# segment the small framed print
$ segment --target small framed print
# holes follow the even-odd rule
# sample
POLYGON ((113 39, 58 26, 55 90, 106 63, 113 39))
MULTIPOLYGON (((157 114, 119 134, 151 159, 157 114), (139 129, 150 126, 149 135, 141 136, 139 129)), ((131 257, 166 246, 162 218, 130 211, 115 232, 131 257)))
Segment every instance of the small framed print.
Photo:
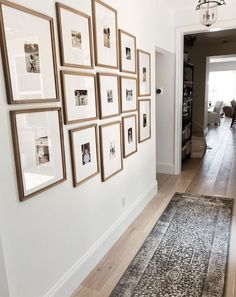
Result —
POLYGON ((149 99, 143 99, 138 101, 138 106, 139 106, 138 110, 139 118, 139 143, 141 143, 151 138, 151 100, 149 99))
POLYGON ((121 125, 120 121, 116 121, 118 122, 114 122, 100 126, 100 150, 101 154, 102 176, 102 181, 105 181, 112 177, 118 173, 123 169, 122 149, 121 130, 121 125))
POLYGON ((111 117, 118 116, 120 113, 120 102, 119 87, 119 83, 118 76, 114 74, 104 73, 99 73, 97 74, 98 80, 98 85, 99 103, 100 119, 103 119, 111 117))
POLYGON ((151 94, 151 55, 147 52, 140 50, 138 50, 138 95, 139 97, 150 96, 151 94))
POLYGON ((97 97, 96 78, 95 74, 75 72, 71 71, 61 71, 62 89, 64 120, 65 124, 69 124, 82 122, 97 119, 97 97))
POLYGON ((59 101, 58 85, 54 35, 53 19, 45 15, 5 0, 0 0, 0 31, 1 49, 4 71, 8 102, 10 104, 31 103, 35 103, 59 101))
POLYGON ((136 37, 122 30, 119 30, 119 38, 120 56, 119 54, 120 60, 120 71, 129 73, 136 74, 136 37))
POLYGON ((72 67, 89 68, 93 68, 92 38, 91 25, 91 17, 79 11, 60 3, 56 3, 57 18, 58 22, 59 41, 61 57, 61 62, 62 66, 72 67))
POLYGON ((137 79, 135 78, 125 76, 121 76, 120 79, 120 84, 121 104, 121 112, 124 113, 135 111, 137 110, 137 79))
POLYGON ((65 156, 62 126, 61 108, 43 108, 45 109, 22 110, 10 111, 12 130, 14 151, 16 167, 19 195, 21 201, 25 200, 67 179, 66 178, 65 156))
POLYGON ((72 163, 73 177, 73 182, 75 188, 80 185, 96 175, 99 174, 98 148, 97 129, 97 124, 78 128, 69 131, 70 135, 70 142, 72 163))
POLYGON ((137 124, 136 115, 131 115, 123 117, 122 118, 122 122, 123 134, 122 132, 123 138, 123 157, 126 158, 131 155, 137 152, 137 129, 136 131, 137 124))
POLYGON ((94 23, 95 57, 95 62, 96 66, 106 67, 111 68, 118 68, 118 49, 117 26, 117 11, 111 7, 99 0, 93 0, 93 13, 94 23))

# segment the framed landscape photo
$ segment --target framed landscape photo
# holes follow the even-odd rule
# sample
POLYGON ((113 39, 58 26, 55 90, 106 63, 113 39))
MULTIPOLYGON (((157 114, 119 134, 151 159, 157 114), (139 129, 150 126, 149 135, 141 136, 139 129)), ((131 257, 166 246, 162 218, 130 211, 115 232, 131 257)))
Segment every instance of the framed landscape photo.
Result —
POLYGON ((65 180, 66 180, 66 174, 65 157, 62 125, 61 108, 44 108, 42 109, 22 110, 10 111, 12 130, 14 152, 18 185, 20 201, 25 200, 65 180))
POLYGON ((98 87, 99 103, 100 119, 103 119, 111 117, 118 116, 120 113, 120 102, 119 87, 119 83, 118 76, 115 74, 103 73, 99 73, 97 74, 98 80, 98 87))
POLYGON ((121 125, 120 121, 117 121, 100 126, 100 145, 101 159, 102 177, 102 181, 105 181, 112 177, 118 173, 123 170, 122 148, 121 129, 121 125))
POLYGON ((99 0, 93 0, 93 8, 94 30, 95 56, 95 62, 96 66, 106 67, 111 68, 118 68, 118 49, 117 26, 117 11, 103 2, 99 0))
POLYGON ((93 124, 93 125, 77 128, 69 131, 70 135, 70 142, 72 163, 73 177, 73 182, 75 188, 80 185, 96 175, 99 174, 99 165, 98 148, 97 129, 97 125, 93 124))
POLYGON ((65 5, 57 2, 56 5, 58 27, 61 62, 62 66, 72 67, 89 68, 93 68, 93 52, 91 24, 91 17, 79 11, 65 5))
POLYGON ((119 40, 120 56, 119 54, 120 60, 120 71, 129 73, 136 74, 136 37, 120 29, 119 32, 119 40))
POLYGON ((96 79, 96 75, 91 73, 85 73, 70 71, 61 71, 62 89, 64 120, 65 124, 69 124, 76 123, 93 120, 98 118, 97 105, 97 96, 96 79))
POLYGON ((121 108, 121 112, 124 113, 135 111, 137 110, 137 79, 135 78, 125 76, 121 76, 120 79, 120 84, 121 108))
POLYGON ((143 99, 138 101, 138 105, 139 123, 139 131, 138 135, 139 139, 139 143, 141 143, 151 138, 151 100, 149 99, 143 99))
POLYGON ((134 114, 135 115, 131 115, 123 117, 122 118, 122 126, 123 134, 122 132, 123 138, 123 157, 126 158, 131 155, 137 152, 137 128, 136 130, 137 124, 136 115, 134 114))
POLYGON ((138 95, 139 97, 150 96, 151 94, 151 57, 150 53, 140 50, 137 51, 138 55, 138 95))
POLYGON ((48 102, 59 101, 57 70, 55 49, 53 19, 52 18, 32 10, 7 1, 0 0, 0 33, 1 49, 8 103, 11 104, 48 102))

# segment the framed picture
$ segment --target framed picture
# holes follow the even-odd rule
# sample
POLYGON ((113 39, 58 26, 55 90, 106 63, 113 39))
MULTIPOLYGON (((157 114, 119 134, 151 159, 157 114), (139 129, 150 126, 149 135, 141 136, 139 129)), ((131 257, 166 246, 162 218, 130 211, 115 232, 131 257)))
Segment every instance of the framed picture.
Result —
POLYGON ((135 111, 137 110, 137 79, 135 78, 125 76, 121 76, 120 79, 120 84, 121 104, 121 112, 123 113, 135 111))
POLYGON ((118 49, 117 26, 117 11, 111 7, 99 0, 93 0, 93 7, 94 29, 95 51, 95 62, 96 66, 106 67, 111 68, 118 68, 118 49))
POLYGON ((79 11, 60 3, 56 3, 56 6, 58 25, 59 41, 61 57, 61 62, 62 66, 72 67, 89 68, 93 68, 92 36, 91 27, 91 17, 79 11))
POLYGON ((69 131, 70 137, 71 156, 72 160, 73 180, 74 188, 85 182, 99 173, 98 149, 97 128, 97 124, 78 128, 69 131))
POLYGON ((151 94, 151 55, 148 53, 141 50, 138 50, 138 95, 139 97, 150 96, 151 94))
POLYGON ((93 120, 97 118, 97 99, 96 78, 95 74, 88 73, 84 73, 69 71, 61 71, 62 89, 64 120, 65 124, 79 123, 80 122, 93 120))
POLYGON ((61 108, 45 108, 43 109, 19 110, 10 112, 12 128, 13 142, 17 177, 20 201, 25 200, 65 180, 66 180, 66 174, 65 157, 62 125, 61 108))
POLYGON ((151 138, 151 100, 149 99, 143 99, 138 101, 138 106, 139 106, 138 110, 139 118, 139 143, 143 142, 151 138))
POLYGON ((120 114, 120 108, 119 87, 119 83, 118 76, 115 74, 103 73, 99 73, 97 74, 98 78, 98 84, 99 104, 100 118, 102 119, 117 116, 120 114))
POLYGON ((122 149, 121 130, 121 125, 120 121, 117 121, 100 126, 100 150, 101 154, 102 176, 102 181, 105 181, 112 177, 118 173, 123 169, 122 149))
POLYGON ((32 103, 48 102, 59 101, 58 85, 56 59, 54 38, 53 19, 45 15, 7 1, 0 0, 0 31, 1 49, 4 71, 8 102, 9 104, 32 103))
POLYGON ((136 115, 131 115, 123 117, 122 118, 122 122, 123 134, 122 132, 123 138, 123 157, 126 158, 131 155, 137 152, 137 129, 136 131, 137 124, 136 115))
POLYGON ((122 30, 119 30, 119 38, 120 56, 119 54, 120 60, 120 71, 129 73, 136 74, 136 37, 122 30))

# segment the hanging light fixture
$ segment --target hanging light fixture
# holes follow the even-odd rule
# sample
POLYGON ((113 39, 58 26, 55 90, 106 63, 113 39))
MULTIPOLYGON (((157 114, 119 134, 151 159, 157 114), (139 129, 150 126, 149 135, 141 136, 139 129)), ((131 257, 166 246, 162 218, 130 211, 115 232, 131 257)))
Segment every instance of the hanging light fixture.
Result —
POLYGON ((225 0, 198 0, 198 4, 197 5, 196 10, 199 10, 199 14, 201 23, 206 26, 209 27, 216 22, 218 13, 218 6, 225 5, 225 0))

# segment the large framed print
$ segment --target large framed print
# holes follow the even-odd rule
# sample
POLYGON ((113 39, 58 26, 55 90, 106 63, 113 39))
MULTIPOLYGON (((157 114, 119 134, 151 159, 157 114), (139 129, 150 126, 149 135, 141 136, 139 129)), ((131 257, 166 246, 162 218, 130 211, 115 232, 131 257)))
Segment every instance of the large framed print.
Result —
POLYGON ((138 101, 138 110, 139 118, 138 123, 139 121, 138 127, 139 125, 139 131, 138 135, 139 139, 139 143, 141 143, 151 138, 151 100, 149 99, 143 99, 138 101))
POLYGON ((63 136, 61 110, 60 108, 44 108, 42 109, 22 110, 10 111, 12 130, 13 142, 17 177, 19 193, 19 197, 21 201, 25 200, 65 180, 66 180, 66 174, 65 157, 63 136))
POLYGON ((120 71, 129 73, 136 74, 136 37, 120 29, 119 32, 119 45, 120 53, 119 51, 120 63, 120 71))
POLYGON ((121 129, 121 125, 120 121, 117 121, 100 126, 100 149, 101 155, 102 181, 106 181, 118 173, 123 170, 122 148, 121 129))
POLYGON ((118 68, 118 54, 117 19, 117 11, 103 2, 99 0, 93 0, 94 35, 95 51, 95 62, 96 66, 106 67, 111 68, 118 68))
POLYGON ((69 124, 82 122, 97 119, 98 115, 97 108, 97 94, 96 79, 96 75, 91 73, 85 73, 70 71, 61 71, 62 89, 64 120, 65 124, 69 124))
POLYGON ((99 164, 98 149, 97 128, 96 124, 91 125, 70 130, 70 141, 71 153, 73 176, 73 182, 75 188, 90 179, 99 173, 99 164))
POLYGON ((120 76, 120 84, 121 108, 121 112, 124 113, 135 111, 137 110, 137 79, 135 78, 130 77, 126 76, 120 76))
POLYGON ((100 119, 103 119, 120 115, 120 107, 119 80, 117 75, 116 74, 104 73, 99 73, 97 74, 98 80, 98 85, 99 103, 100 119))
POLYGON ((136 115, 134 114, 135 115, 131 115, 123 117, 122 118, 122 126, 123 134, 122 132, 123 140, 123 157, 126 158, 137 152, 137 128, 136 130, 137 124, 136 115))
POLYGON ((140 50, 138 50, 138 95, 139 97, 150 96, 151 94, 151 55, 147 52, 140 50))
POLYGON ((72 67, 89 68, 93 68, 92 36, 91 21, 91 17, 79 11, 65 5, 57 2, 56 6, 58 25, 59 40, 61 61, 62 66, 72 67))
POLYGON ((58 84, 56 59, 55 48, 53 20, 52 18, 37 12, 4 0, 0 0, 0 31, 1 49, 4 71, 8 102, 10 104, 31 103, 35 103, 59 101, 58 84))

